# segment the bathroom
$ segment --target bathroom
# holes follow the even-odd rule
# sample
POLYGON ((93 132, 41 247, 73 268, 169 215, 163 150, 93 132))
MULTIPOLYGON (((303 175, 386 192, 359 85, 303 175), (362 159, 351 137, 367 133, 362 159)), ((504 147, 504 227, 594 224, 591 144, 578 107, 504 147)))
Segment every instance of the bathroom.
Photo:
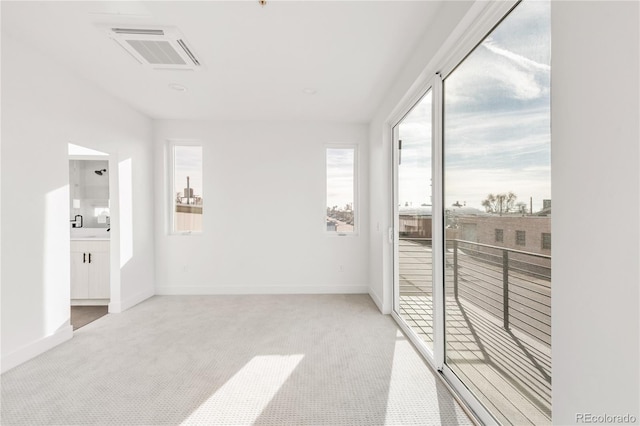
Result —
POLYGON ((69 190, 71 257, 71 322, 75 330, 107 314, 110 295, 109 263, 110 257, 110 207, 109 182, 109 160, 69 159, 69 190))

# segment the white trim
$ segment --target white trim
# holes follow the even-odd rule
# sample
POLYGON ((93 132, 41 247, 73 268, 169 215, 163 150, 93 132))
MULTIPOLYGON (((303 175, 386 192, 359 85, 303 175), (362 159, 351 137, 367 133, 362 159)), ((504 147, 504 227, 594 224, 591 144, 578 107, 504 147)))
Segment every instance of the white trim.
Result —
POLYGON ((392 272, 392 298, 391 303, 392 307, 391 312, 399 312, 399 250, 398 246, 399 232, 399 223, 398 172, 400 158, 399 142, 399 123, 392 128, 391 154, 392 162, 392 183, 391 187, 392 195, 392 237, 391 241, 392 245, 393 267, 392 272))
POLYGON ((119 313, 123 312, 144 301, 155 295, 155 290, 151 289, 146 291, 140 292, 129 298, 120 302, 116 301, 109 303, 109 313, 119 313))
POLYGON ((108 306, 109 304, 109 299, 71 299, 70 304, 72 306, 108 306))
POLYGON ((120 228, 121 221, 120 184, 120 175, 119 158, 112 153, 109 157, 109 186, 110 222, 109 261, 110 302, 117 301, 121 299, 121 271, 120 264, 121 242, 120 228))
POLYGON ((432 98, 432 223, 432 280, 433 284, 432 311, 434 351, 434 362, 437 370, 441 371, 445 361, 445 311, 444 270, 445 266, 444 257, 445 240, 444 209, 443 141, 443 110, 444 106, 442 78, 437 73, 434 79, 432 98))
MULTIPOLYGON (((92 155, 84 154, 86 155, 73 155, 69 154, 68 157, 69 160, 95 161, 108 161, 108 157, 112 154, 104 153, 106 154, 99 154, 101 155, 96 154, 92 155)), ((109 170, 110 174, 111 170, 109 170)))
POLYGON ((287 285, 271 286, 249 285, 206 286, 206 285, 199 286, 195 285, 187 286, 168 285, 156 288, 156 295, 240 295, 251 294, 255 295, 276 294, 369 294, 369 287, 365 285, 346 285, 342 286, 332 285, 314 285, 310 286, 298 285, 287 285))
POLYGON ((165 175, 167 184, 164 192, 167 197, 164 204, 167 208, 165 216, 166 229, 167 235, 172 237, 177 236, 197 236, 202 235, 204 231, 205 191, 204 185, 205 177, 205 171, 204 162, 205 150, 204 145, 201 140, 195 139, 172 139, 166 139, 165 153, 166 157, 166 171, 165 175), (203 231, 174 231, 174 215, 175 211, 174 198, 174 189, 175 185, 174 178, 174 148, 177 146, 199 146, 202 150, 202 175, 203 187, 201 190, 203 214, 203 231))
POLYGON ((360 182, 359 175, 359 145, 351 143, 324 143, 324 181, 325 185, 324 194, 324 202, 322 210, 322 221, 323 231, 326 236, 337 237, 341 237, 358 236, 360 228, 360 214, 359 191, 360 182), (353 184, 353 194, 354 228, 352 232, 344 232, 340 233, 327 231, 326 219, 327 199, 327 149, 353 149, 354 153, 353 184))
POLYGON ((30 360, 43 353, 65 342, 73 337, 73 327, 69 324, 65 324, 53 334, 28 344, 13 352, 2 357, 0 372, 3 373, 25 362, 30 360))

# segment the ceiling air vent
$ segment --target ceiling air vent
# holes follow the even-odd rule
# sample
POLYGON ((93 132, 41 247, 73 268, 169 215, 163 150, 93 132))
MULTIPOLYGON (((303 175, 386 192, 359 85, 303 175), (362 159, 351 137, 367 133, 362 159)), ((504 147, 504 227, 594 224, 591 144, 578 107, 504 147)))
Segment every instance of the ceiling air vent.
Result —
POLYGON ((153 69, 162 70, 200 70, 202 65, 177 28, 171 27, 140 28, 108 27, 108 34, 113 39, 140 63, 153 69))

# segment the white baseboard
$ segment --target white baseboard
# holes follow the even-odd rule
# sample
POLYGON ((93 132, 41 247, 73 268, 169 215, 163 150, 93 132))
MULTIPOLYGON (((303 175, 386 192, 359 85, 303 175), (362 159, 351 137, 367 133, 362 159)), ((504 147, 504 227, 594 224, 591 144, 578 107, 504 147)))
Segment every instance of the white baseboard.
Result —
POLYGON ((120 313, 125 311, 149 298, 155 295, 155 290, 151 289, 136 294, 128 299, 119 301, 113 301, 109 303, 109 313, 120 313))
POLYGON ((107 306, 109 303, 109 299, 71 299, 71 306, 107 306))
POLYGON ((298 286, 285 285, 281 286, 164 286, 156 288, 156 295, 213 295, 270 294, 367 294, 369 290, 367 286, 358 285, 336 286, 298 286))
POLYGON ((25 362, 30 360, 43 353, 68 340, 73 337, 73 329, 71 325, 67 324, 51 335, 38 340, 27 345, 9 354, 2 357, 1 363, 0 372, 3 373, 25 362))

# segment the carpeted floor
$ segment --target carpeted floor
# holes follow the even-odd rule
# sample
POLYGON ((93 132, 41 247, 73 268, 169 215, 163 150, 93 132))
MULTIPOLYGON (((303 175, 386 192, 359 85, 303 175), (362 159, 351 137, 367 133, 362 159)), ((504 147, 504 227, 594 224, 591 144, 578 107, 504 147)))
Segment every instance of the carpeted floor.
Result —
POLYGON ((471 424, 467 415, 430 370, 390 317, 381 315, 367 295, 279 295, 275 296, 157 296, 121 314, 108 315, 76 331, 73 339, 2 375, 0 423, 4 425, 174 425, 179 424, 226 425, 448 425, 471 424))
POLYGON ((70 321, 74 331, 94 321, 108 313, 108 306, 71 306, 71 310, 70 321))

